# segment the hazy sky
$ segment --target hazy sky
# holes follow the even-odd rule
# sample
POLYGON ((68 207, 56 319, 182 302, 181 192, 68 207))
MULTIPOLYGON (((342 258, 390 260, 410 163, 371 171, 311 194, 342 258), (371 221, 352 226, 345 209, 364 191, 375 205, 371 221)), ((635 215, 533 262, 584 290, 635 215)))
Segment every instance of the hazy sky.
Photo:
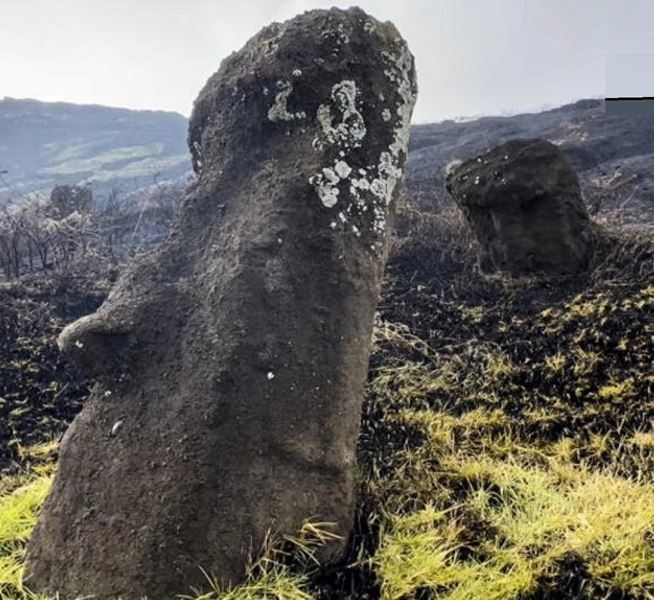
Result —
MULTIPOLYGON (((274 20, 283 20, 310 8, 353 5, 351 1, 281 0, 0 0, 0 96, 24 97, 129 107, 173 110, 189 115, 194 97, 225 55, 238 48, 264 25, 274 20)), ((416 123, 452 117, 532 110, 584 97, 605 96, 607 65, 628 65, 635 59, 654 55, 654 0, 360 0, 357 4, 381 20, 394 20, 416 56, 421 96, 415 114, 416 123)), ((654 97, 654 77, 643 78, 642 67, 627 83, 631 92, 654 97)))

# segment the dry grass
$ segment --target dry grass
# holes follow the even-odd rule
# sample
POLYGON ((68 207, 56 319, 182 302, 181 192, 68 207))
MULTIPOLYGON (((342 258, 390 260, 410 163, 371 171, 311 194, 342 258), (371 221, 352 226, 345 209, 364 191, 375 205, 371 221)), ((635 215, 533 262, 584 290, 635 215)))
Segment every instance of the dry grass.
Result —
POLYGON ((414 235, 396 245, 376 336, 361 456, 368 478, 364 486, 368 516, 378 543, 368 557, 384 600, 485 598, 503 600, 654 598, 654 402, 651 358, 654 354, 654 252, 651 239, 612 230, 601 235, 595 260, 586 273, 572 280, 531 277, 518 280, 480 273, 474 262, 474 246, 452 214, 422 220, 414 213, 405 217, 404 227, 414 235))

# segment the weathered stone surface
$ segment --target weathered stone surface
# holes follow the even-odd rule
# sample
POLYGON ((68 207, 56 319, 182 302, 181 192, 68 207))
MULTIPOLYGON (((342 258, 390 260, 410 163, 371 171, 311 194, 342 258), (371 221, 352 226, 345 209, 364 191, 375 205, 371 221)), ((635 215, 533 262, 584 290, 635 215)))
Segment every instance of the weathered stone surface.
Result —
POLYGON ((480 244, 482 267, 488 270, 501 270, 516 274, 539 272, 562 274, 575 272, 586 264, 592 251, 593 228, 583 201, 577 175, 557 146, 543 140, 532 139, 510 141, 455 168, 447 177, 446 187, 467 218, 480 244))
MULTIPOLYGON (((231 582, 242 576, 247 555, 258 550, 268 529, 292 534, 307 517, 335 523, 336 531, 345 537, 351 528, 354 506, 355 451, 372 326, 385 257, 389 223, 404 162, 416 87, 413 58, 393 25, 379 23, 358 9, 309 12, 288 22, 267 27, 226 60, 197 97, 188 134, 198 181, 188 192, 169 240, 127 272, 98 312, 69 326, 60 336, 61 347, 98 377, 98 386, 62 441, 58 474, 28 549, 27 586, 44 593, 59 592, 64 599, 90 594, 97 598, 170 598, 204 582, 200 568, 231 582)), ((330 547, 326 559, 338 559, 345 541, 330 547)))
POLYGON ((76 212, 83 214, 89 213, 93 206, 93 194, 90 188, 78 186, 73 186, 63 185, 54 187, 51 192, 50 200, 50 204, 56 213, 56 217, 64 218, 76 212))

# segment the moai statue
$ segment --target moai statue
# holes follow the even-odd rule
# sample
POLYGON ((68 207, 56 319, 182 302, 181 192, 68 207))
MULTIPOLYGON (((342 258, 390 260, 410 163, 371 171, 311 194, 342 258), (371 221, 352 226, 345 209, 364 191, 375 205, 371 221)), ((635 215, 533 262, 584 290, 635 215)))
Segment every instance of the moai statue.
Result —
POLYGON ((310 11, 285 23, 268 26, 227 59, 198 95, 190 122, 189 143, 198 180, 188 191, 168 241, 128 269, 99 311, 68 326, 59 337, 62 349, 98 379, 90 398, 62 440, 58 472, 28 548, 26 587, 67 599, 79 596, 167 599, 205 582, 201 568, 224 583, 242 579, 249 555, 257 553, 268 532, 293 535, 307 518, 331 523, 342 538, 324 549, 323 559, 330 562, 342 556, 355 508, 355 453, 374 314, 378 298, 394 204, 405 159, 416 88, 413 58, 393 24, 378 22, 359 9, 310 11))
POLYGON ((577 174, 559 148, 546 140, 532 139, 517 139, 505 143, 460 165, 447 176, 446 187, 465 215, 480 245, 481 267, 488 271, 497 270, 522 275, 540 272, 558 275, 570 274, 585 268, 593 252, 595 232, 583 200, 577 174))

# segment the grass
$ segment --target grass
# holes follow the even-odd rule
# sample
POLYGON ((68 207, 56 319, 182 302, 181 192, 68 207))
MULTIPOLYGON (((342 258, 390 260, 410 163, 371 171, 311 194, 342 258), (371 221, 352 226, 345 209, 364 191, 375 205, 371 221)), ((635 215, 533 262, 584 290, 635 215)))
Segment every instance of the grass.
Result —
POLYGON ((115 163, 130 160, 137 160, 160 155, 163 150, 163 145, 155 143, 145 146, 136 146, 116 148, 106 152, 93 156, 84 158, 77 155, 84 150, 83 146, 76 148, 77 152, 64 151, 56 158, 60 161, 58 164, 44 168, 40 171, 44 174, 54 174, 63 175, 90 172, 102 169, 102 167, 115 163))
MULTIPOLYGON (((194 594, 184 597, 191 600, 312 600, 309 576, 317 570, 318 564, 315 553, 318 548, 335 537, 330 531, 330 524, 307 521, 296 535, 269 541, 258 558, 249 567, 245 580, 241 585, 231 588, 220 587, 215 577, 205 573, 207 584, 205 591, 194 590, 194 594)), ((41 507, 49 491, 55 466, 53 459, 57 452, 57 446, 53 441, 22 450, 23 455, 35 461, 29 470, 2 478, 0 486, 0 600, 41 600, 23 587, 21 581, 27 543, 41 507)))
POLYGON ((366 468, 366 517, 376 525, 374 546, 367 558, 378 582, 378 596, 384 600, 485 598, 501 600, 584 599, 654 599, 654 389, 650 363, 654 350, 654 264, 651 240, 609 230, 601 239, 593 265, 575 281, 537 277, 514 279, 480 274, 470 256, 474 244, 450 215, 442 220, 433 216, 404 224, 409 234, 396 247, 376 334, 360 461, 366 468))
POLYGON ((0 499, 0 598, 12 598, 22 595, 21 576, 26 544, 32 529, 35 523, 38 509, 45 499, 50 487, 51 477, 44 474, 23 485, 0 499))
MULTIPOLYGON (((381 582, 382 598, 392 600, 415 597, 416 593, 428 590, 441 599, 485 597, 506 600, 523 598, 556 579, 563 563, 571 557, 584 564, 583 576, 606 593, 629 593, 632 597, 649 598, 654 585, 654 550, 651 537, 654 532, 654 486, 640 482, 558 461, 552 455, 550 467, 531 466, 532 455, 515 452, 509 460, 493 458, 483 453, 476 457, 466 456, 449 445, 434 456, 433 451, 406 458, 418 461, 419 478, 403 479, 405 486, 394 493, 424 496, 424 505, 405 514, 390 515, 377 552, 372 559, 381 582), (429 490, 446 486, 457 492, 435 504, 430 500, 439 496, 429 490), (432 465, 426 478, 425 464, 432 465)), ((437 445, 448 436, 436 432, 437 445)))
POLYGON ((205 573, 209 589, 205 592, 196 591, 193 595, 184 597, 188 600, 313 600, 310 577, 318 571, 320 566, 315 553, 324 544, 339 537, 331 532, 332 525, 328 523, 316 523, 306 520, 296 535, 270 539, 265 543, 260 556, 248 567, 244 582, 238 586, 225 588, 219 585, 217 578, 205 573))
POLYGON ((21 449, 25 459, 25 465, 30 465, 11 475, 6 475, 0 479, 0 599, 7 600, 22 598, 33 600, 33 596, 24 591, 21 584, 21 578, 26 545, 37 518, 38 511, 49 491, 54 470, 57 447, 54 442, 46 442, 27 449, 21 449))
MULTIPOLYGON (((188 598, 217 600, 645 600, 654 598, 654 376, 650 370, 654 347, 654 255, 651 240, 609 230, 598 246, 594 263, 574 281, 533 277, 512 280, 500 275, 484 275, 476 268, 472 242, 459 218, 447 212, 440 215, 401 214, 400 229, 405 234, 395 244, 374 334, 368 386, 359 445, 360 499, 355 531, 344 563, 326 570, 317 563, 315 550, 330 537, 328 525, 309 523, 294 537, 271 542, 250 566, 244 583, 231 589, 220 588, 209 573, 205 590, 193 592, 188 598)), ((0 481, 0 599, 27 599, 18 584, 25 544, 52 472, 56 445, 18 446, 15 453, 24 470, 0 481)))

